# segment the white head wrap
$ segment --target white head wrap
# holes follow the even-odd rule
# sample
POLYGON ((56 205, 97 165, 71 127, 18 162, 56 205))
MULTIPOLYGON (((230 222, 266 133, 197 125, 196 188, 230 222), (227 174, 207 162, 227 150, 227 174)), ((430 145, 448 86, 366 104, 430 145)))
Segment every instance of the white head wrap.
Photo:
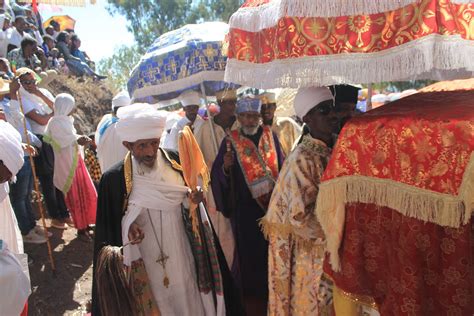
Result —
POLYGON ((46 128, 45 136, 46 135, 53 140, 53 144, 58 144, 62 148, 68 147, 76 143, 77 139, 76 131, 73 124, 75 120, 69 115, 75 107, 75 100, 70 94, 62 93, 57 95, 54 102, 54 116, 50 119, 46 128))
POLYGON ((120 108, 117 113, 119 120, 115 126, 117 134, 122 141, 134 142, 141 139, 147 139, 160 138, 165 127, 167 115, 167 111, 156 111, 150 104, 138 103, 129 106, 120 108))
POLYGON ((294 103, 294 107, 296 115, 301 119, 313 108, 323 101, 333 100, 333 96, 329 88, 325 87, 309 87, 305 88, 300 88, 297 93, 295 97, 294 103))
POLYGON ((191 90, 189 90, 182 93, 179 98, 180 101, 184 108, 185 107, 193 105, 197 105, 199 106, 201 104, 200 97, 199 93, 196 92, 191 90))
MULTIPOLYGON (((21 143, 21 136, 15 128, 7 122, 0 120, 0 159, 10 172, 12 173, 13 177, 16 175, 23 165, 24 159, 24 154, 21 143)), ((8 187, 6 183, 0 185, 0 203, 4 200, 8 194, 8 187)))
POLYGON ((116 95, 112 100, 112 110, 114 110, 117 108, 121 107, 128 106, 131 104, 131 100, 129 95, 127 91, 122 91, 116 95))

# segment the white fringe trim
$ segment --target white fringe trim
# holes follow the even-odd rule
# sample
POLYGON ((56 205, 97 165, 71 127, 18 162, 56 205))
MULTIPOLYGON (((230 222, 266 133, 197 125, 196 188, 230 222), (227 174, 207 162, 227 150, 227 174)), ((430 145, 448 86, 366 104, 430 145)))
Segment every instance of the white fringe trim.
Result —
POLYGON ((438 225, 457 228, 468 223, 474 213, 474 154, 471 154, 469 163, 464 173, 458 196, 444 194, 418 188, 391 180, 360 176, 349 176, 337 178, 324 182, 320 185, 315 212, 327 238, 327 248, 330 255, 329 260, 334 271, 340 271, 339 249, 342 241, 345 219, 345 204, 358 202, 373 204, 393 209, 406 216, 433 223, 438 225))
POLYGON ((229 21, 229 25, 230 29, 235 28, 251 32, 258 32, 258 31, 276 26, 278 24, 278 20, 281 18, 280 13, 280 0, 276 0, 256 7, 246 7, 238 9, 231 17, 229 21))
POLYGON ((357 53, 293 58, 278 60, 262 64, 229 59, 227 63, 224 80, 230 82, 263 89, 280 88, 295 88, 313 86, 321 86, 345 83, 369 83, 387 81, 399 81, 419 79, 448 80, 472 78, 474 70, 474 41, 462 39, 459 35, 445 36, 434 34, 384 51, 373 53, 357 53))
POLYGON ((179 90, 185 89, 191 86, 200 84, 205 81, 222 81, 224 78, 224 71, 205 71, 174 81, 158 85, 148 86, 138 89, 134 91, 132 96, 134 99, 138 99, 147 97, 157 95, 168 93, 179 90))
MULTIPOLYGON (((67 6, 82 7, 86 6, 86 0, 39 0, 41 1, 37 1, 39 5, 40 4, 59 5, 67 6)), ((28 3, 32 3, 32 0, 25 0, 24 2, 28 3)), ((91 4, 95 4, 95 2, 91 0, 91 4)))
POLYGON ((251 193, 253 198, 257 198, 269 193, 271 193, 275 185, 275 181, 271 178, 267 176, 267 177, 260 179, 257 181, 250 184, 249 185, 249 190, 251 193))
POLYGON ((411 4, 421 2, 421 0, 336 0, 338 1, 332 0, 282 0, 280 8, 280 17, 286 16, 305 17, 332 17, 347 16, 363 14, 365 15, 391 11, 404 7, 411 4))

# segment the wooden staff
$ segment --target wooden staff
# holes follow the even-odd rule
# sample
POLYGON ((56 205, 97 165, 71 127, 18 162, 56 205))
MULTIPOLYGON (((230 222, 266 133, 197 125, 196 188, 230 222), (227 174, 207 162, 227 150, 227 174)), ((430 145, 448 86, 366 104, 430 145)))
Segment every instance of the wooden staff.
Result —
MULTIPOLYGON (((40 198, 36 198, 36 202, 39 210, 44 231, 45 237, 47 240, 48 254, 51 267, 54 276, 56 271, 55 266, 54 258, 53 257, 51 243, 48 234, 48 230, 46 224, 45 218, 45 214, 42 202, 40 198)), ((24 130, 23 131, 25 135, 26 141, 28 146, 31 147, 31 141, 27 131, 27 127, 26 118, 24 111, 20 92, 17 90, 17 96, 20 107, 21 112, 23 115, 23 126, 24 130)), ((37 197, 40 197, 41 195, 39 188, 39 182, 36 173, 34 160, 32 154, 29 154, 29 158, 32 170, 34 182, 34 189, 37 197)))

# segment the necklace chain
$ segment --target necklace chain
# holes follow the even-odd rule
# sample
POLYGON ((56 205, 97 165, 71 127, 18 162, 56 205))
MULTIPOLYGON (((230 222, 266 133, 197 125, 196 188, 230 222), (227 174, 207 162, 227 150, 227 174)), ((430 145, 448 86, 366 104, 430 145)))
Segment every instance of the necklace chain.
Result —
POLYGON ((163 249, 165 245, 162 245, 163 241, 163 233, 162 216, 162 212, 160 209, 160 241, 158 238, 157 234, 149 209, 147 209, 147 212, 154 235, 159 248, 159 255, 156 261, 156 262, 162 266, 164 272, 164 276, 163 283, 166 288, 168 288, 169 284, 169 279, 167 275, 166 268, 166 261, 170 258, 166 254, 163 249))

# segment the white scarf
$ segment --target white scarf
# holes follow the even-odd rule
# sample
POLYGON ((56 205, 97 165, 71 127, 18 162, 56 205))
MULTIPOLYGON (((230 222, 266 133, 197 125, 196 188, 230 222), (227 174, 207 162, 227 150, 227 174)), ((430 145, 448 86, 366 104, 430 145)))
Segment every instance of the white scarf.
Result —
MULTIPOLYGON (((128 234, 130 226, 137 218, 144 209, 157 210, 157 206, 161 211, 174 210, 186 199, 186 195, 189 191, 188 187, 180 185, 176 185, 159 181, 158 176, 161 174, 158 160, 154 167, 148 174, 141 175, 135 171, 133 175, 133 188, 129 200, 126 214, 122 220, 122 236, 123 246, 129 242, 128 234)), ((131 262, 141 258, 138 245, 129 245, 123 248, 124 260, 125 265, 130 266, 131 262)), ((134 171, 138 164, 134 160, 134 171)), ((159 154, 157 160, 162 159, 159 154)))
POLYGON ((54 170, 54 185, 60 190, 66 194, 69 190, 77 167, 78 159, 77 134, 73 124, 75 120, 69 115, 75 106, 74 99, 69 94, 59 94, 55 100, 55 111, 54 116, 50 119, 46 128, 45 137, 45 141, 49 142, 53 148, 55 157, 54 170))

